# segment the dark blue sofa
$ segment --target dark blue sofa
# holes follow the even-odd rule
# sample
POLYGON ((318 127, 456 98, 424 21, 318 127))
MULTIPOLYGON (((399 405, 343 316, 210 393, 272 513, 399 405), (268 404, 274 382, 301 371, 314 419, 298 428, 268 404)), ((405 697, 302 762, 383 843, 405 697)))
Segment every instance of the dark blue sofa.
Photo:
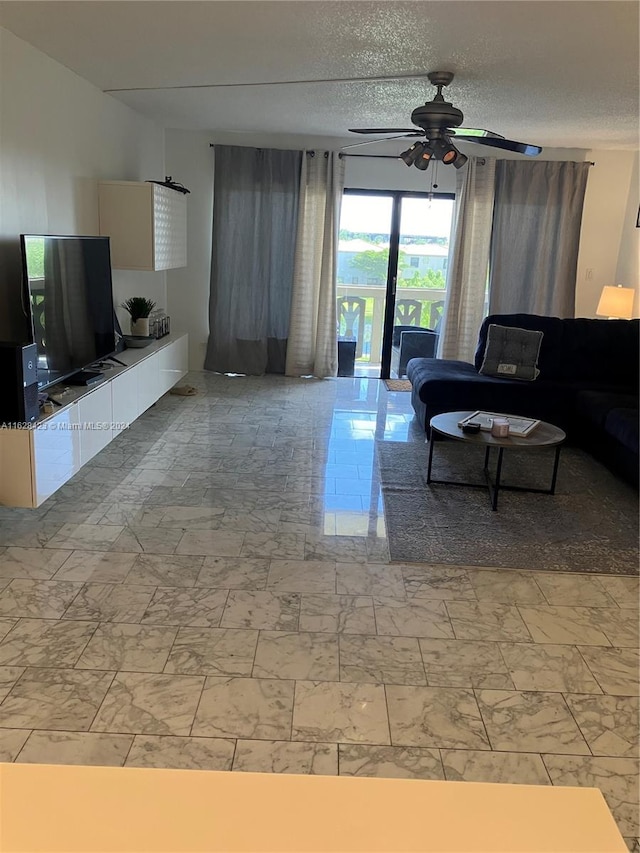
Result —
POLYGON ((542 419, 563 428, 571 441, 582 446, 630 482, 638 485, 638 404, 640 320, 563 319, 523 314, 488 316, 481 326, 474 364, 460 361, 419 358, 408 361, 407 375, 412 384, 412 405, 421 424, 427 433, 430 418, 442 412, 479 409, 509 413, 542 419), (538 365, 541 374, 533 382, 485 376, 477 372, 483 361, 489 323, 543 331, 543 336, 538 365))

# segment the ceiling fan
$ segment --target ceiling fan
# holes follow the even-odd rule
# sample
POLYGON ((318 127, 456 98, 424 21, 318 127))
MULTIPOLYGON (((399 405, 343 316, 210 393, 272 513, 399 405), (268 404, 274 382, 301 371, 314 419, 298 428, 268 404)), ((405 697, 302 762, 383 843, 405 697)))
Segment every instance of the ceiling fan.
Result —
MULTIPOLYGON (((409 166, 413 165, 422 170, 426 170, 431 160, 440 161, 460 169, 468 158, 454 146, 452 140, 469 142, 531 156, 537 156, 543 149, 538 146, 509 140, 498 134, 487 130, 461 127, 464 117, 462 112, 444 99, 442 89, 450 84, 455 76, 452 72, 432 72, 427 75, 429 81, 438 89, 434 99, 413 110, 411 120, 415 126, 411 128, 351 128, 349 132, 363 134, 399 134, 390 138, 424 137, 426 141, 418 141, 398 156, 409 166)), ((379 139, 365 142, 345 147, 351 147, 383 141, 379 139)))

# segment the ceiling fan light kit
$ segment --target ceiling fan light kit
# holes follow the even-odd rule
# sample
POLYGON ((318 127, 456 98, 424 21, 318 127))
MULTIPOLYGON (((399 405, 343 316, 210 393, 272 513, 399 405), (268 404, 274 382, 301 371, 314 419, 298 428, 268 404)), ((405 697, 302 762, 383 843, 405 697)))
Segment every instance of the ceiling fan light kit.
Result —
POLYGON ((537 156, 543 149, 538 146, 509 140, 494 132, 482 129, 461 127, 464 117, 463 112, 444 99, 442 89, 451 83, 454 76, 452 72, 431 72, 426 76, 437 89, 437 93, 432 100, 413 110, 411 120, 415 126, 411 128, 350 129, 350 132, 365 134, 402 134, 408 137, 424 136, 427 141, 414 143, 411 147, 398 156, 409 166, 414 166, 423 171, 427 169, 431 160, 440 161, 460 170, 469 158, 458 150, 452 142, 452 138, 463 141, 510 151, 528 156, 537 156))
POLYGON ((468 158, 454 147, 449 138, 438 139, 428 142, 417 142, 399 156, 407 166, 414 166, 421 170, 426 170, 431 160, 441 161, 446 164, 450 164, 459 169, 467 162, 468 158))
POLYGON ((428 161, 431 157, 431 153, 426 151, 426 143, 422 142, 416 142, 408 149, 399 155, 408 167, 409 166, 416 164, 419 159, 424 158, 427 162, 427 166, 421 168, 426 169, 428 165, 428 161))

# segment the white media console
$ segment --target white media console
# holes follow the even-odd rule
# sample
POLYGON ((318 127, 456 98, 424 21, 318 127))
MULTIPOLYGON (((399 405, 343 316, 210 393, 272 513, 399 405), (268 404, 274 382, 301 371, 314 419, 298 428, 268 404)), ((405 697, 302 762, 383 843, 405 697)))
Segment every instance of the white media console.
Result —
POLYGON ((60 398, 61 406, 51 414, 41 416, 37 423, 29 428, 0 428, 0 505, 31 508, 38 507, 118 435, 186 375, 188 368, 188 335, 167 336, 142 349, 128 349, 116 356, 126 367, 115 364, 106 374, 105 380, 90 388, 72 387, 60 398))

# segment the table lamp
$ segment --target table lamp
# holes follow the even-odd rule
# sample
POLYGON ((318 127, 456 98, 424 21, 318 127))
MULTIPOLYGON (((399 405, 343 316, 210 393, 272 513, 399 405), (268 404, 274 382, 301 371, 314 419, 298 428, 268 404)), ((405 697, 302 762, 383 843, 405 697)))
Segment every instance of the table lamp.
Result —
POLYGON ((628 288, 619 286, 604 286, 600 298, 596 311, 597 315, 606 316, 610 319, 630 319, 632 316, 633 305, 635 292, 633 288, 628 288))

